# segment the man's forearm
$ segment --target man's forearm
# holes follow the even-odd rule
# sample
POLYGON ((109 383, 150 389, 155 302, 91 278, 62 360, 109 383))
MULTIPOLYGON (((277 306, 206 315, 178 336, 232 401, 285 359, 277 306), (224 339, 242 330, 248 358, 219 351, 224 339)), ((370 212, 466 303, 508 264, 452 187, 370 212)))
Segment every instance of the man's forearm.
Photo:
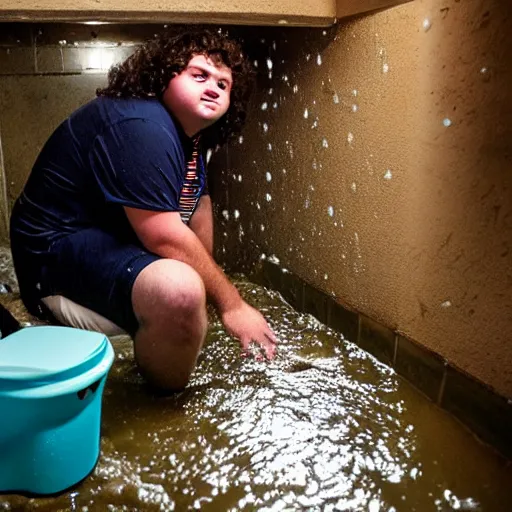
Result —
POLYGON ((236 289, 213 259, 197 236, 190 228, 183 224, 181 228, 173 233, 172 239, 163 241, 155 247, 149 248, 151 251, 163 257, 179 260, 189 265, 196 270, 203 280, 208 295, 218 308, 220 313, 237 306, 242 299, 236 289))

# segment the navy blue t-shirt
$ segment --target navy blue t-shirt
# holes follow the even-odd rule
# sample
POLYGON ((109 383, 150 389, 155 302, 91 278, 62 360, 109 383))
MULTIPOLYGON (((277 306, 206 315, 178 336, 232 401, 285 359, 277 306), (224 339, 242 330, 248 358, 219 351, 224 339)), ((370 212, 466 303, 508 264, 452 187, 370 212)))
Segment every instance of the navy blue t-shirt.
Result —
POLYGON ((184 223, 188 221, 200 195, 207 193, 205 166, 200 151, 196 163, 194 198, 186 201, 189 212, 183 212, 183 199, 180 206, 180 197, 184 188, 190 197, 191 186, 186 187, 187 165, 192 157, 194 146, 192 139, 188 138, 163 105, 157 99, 123 99, 99 97, 77 110, 55 130, 45 145, 36 161, 23 191, 13 209, 10 228, 11 246, 15 260, 22 258, 25 265, 43 266, 45 255, 54 241, 82 229, 98 227, 128 242, 137 242, 135 234, 126 217, 123 206, 155 211, 180 211, 184 223))

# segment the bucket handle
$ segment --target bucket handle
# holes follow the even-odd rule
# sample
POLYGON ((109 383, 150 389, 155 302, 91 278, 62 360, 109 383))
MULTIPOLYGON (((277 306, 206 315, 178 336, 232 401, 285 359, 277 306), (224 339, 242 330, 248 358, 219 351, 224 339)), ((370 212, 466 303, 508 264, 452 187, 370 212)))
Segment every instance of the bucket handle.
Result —
POLYGON ((84 400, 88 394, 89 390, 93 393, 97 390, 103 377, 102 377, 85 388, 82 389, 77 392, 77 395, 80 400, 84 400))

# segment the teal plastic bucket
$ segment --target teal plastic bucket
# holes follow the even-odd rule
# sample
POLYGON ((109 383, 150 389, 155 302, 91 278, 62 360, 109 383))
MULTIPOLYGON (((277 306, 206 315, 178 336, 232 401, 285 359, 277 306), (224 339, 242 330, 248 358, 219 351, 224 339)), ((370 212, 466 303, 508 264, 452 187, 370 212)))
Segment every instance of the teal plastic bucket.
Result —
POLYGON ((58 493, 80 482, 93 470, 99 457, 102 396, 107 374, 114 360, 114 351, 107 337, 100 333, 66 327, 46 326, 24 328, 0 340, 0 492, 16 492, 40 494, 51 494, 58 493))

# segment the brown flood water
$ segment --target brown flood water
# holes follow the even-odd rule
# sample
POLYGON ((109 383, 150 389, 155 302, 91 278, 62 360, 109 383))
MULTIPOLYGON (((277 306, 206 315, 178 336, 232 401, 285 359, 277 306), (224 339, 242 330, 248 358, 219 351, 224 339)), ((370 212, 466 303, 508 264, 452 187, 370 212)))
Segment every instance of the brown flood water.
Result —
POLYGON ((278 294, 237 277, 236 283, 245 298, 265 314, 281 341, 279 358, 270 363, 241 358, 238 344, 225 333, 219 321, 213 315, 210 331, 196 370, 186 391, 167 397, 157 397, 146 388, 135 367, 129 338, 112 339, 117 357, 108 379, 103 402, 101 458, 93 474, 75 489, 58 497, 36 498, 9 495, 0 496, 0 510, 144 511, 191 510, 224 511, 437 511, 454 510, 509 511, 512 494, 512 466, 473 437, 462 425, 432 404, 386 366, 310 316, 296 312, 278 294))

